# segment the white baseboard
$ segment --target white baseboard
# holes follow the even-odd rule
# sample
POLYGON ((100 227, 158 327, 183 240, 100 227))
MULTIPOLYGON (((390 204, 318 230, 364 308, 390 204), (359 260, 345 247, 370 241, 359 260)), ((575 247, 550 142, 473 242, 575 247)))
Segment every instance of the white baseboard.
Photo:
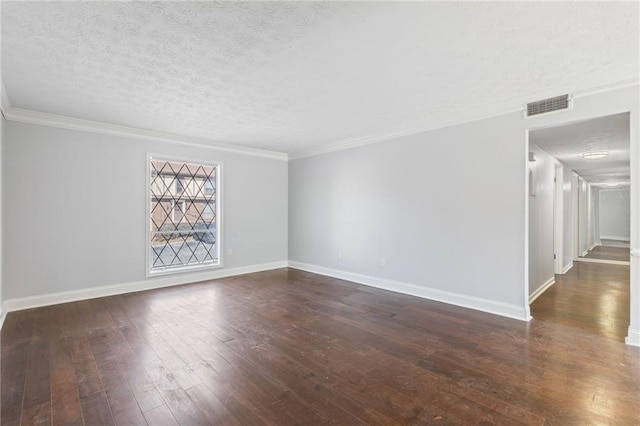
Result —
POLYGON ((493 314, 528 322, 531 319, 525 307, 451 292, 416 285, 377 277, 362 275, 294 261, 289 261, 289 267, 309 272, 350 281, 377 288, 414 296, 493 314))
POLYGON ((624 265, 628 266, 630 265, 630 261, 621 261, 604 259, 588 258, 580 258, 575 260, 576 261, 586 263, 598 263, 605 264, 620 265, 624 265))
POLYGON ((574 264, 572 260, 569 264, 565 265, 563 269, 562 270, 562 274, 566 274, 572 268, 574 264))
POLYGON ((529 304, 533 303, 535 300, 549 288, 553 285, 555 284, 555 277, 552 277, 549 279, 540 287, 529 296, 529 304))
POLYGON ((175 275, 168 275, 135 282, 56 293, 4 300, 2 308, 2 319, 9 312, 76 301, 148 290, 185 284, 233 276, 288 267, 286 261, 274 262, 227 269, 219 269, 175 275))
POLYGON ((587 255, 589 251, 590 250, 586 250, 579 256, 583 257, 587 255))
POLYGON ((603 239, 619 241, 628 242, 630 241, 630 237, 629 236, 625 237, 613 236, 600 236, 601 241, 603 239))
POLYGON ((587 252, 592 250, 599 245, 596 243, 595 243, 591 245, 587 251, 587 252))
POLYGON ((628 330, 628 335, 625 340, 625 342, 627 345, 640 347, 640 329, 632 329, 630 326, 628 330))

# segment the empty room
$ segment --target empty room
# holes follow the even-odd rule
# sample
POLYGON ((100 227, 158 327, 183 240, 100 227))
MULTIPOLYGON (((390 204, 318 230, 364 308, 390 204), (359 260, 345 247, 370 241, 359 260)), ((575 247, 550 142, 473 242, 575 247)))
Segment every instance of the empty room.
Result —
POLYGON ((0 425, 114 425, 370 425, 423 424, 640 425, 640 6, 638 2, 205 2, 1 1, 0 234, 0 425))

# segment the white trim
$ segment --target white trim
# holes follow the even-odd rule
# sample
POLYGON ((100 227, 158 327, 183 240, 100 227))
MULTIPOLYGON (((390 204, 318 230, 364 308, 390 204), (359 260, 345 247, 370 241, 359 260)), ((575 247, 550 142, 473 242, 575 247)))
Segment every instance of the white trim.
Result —
POLYGON ((554 259, 554 274, 562 274, 564 254, 564 213, 565 209, 564 202, 564 193, 563 189, 564 181, 564 166, 554 158, 554 174, 553 197, 553 207, 554 213, 553 223, 554 259))
POLYGON ((525 154, 523 159, 522 157, 524 176, 524 189, 523 191, 524 199, 524 268, 522 302, 526 312, 526 318, 531 319, 530 305, 528 302, 528 297, 530 285, 530 279, 529 275, 530 271, 530 241, 529 237, 530 217, 529 213, 530 207, 531 181, 529 156, 530 148, 530 129, 524 129, 525 147, 525 154))
POLYGON ((289 160, 292 160, 316 156, 333 152, 346 150, 375 143, 435 130, 492 118, 513 113, 520 112, 520 108, 510 108, 491 114, 462 119, 454 119, 448 120, 444 119, 427 124, 416 124, 412 126, 399 129, 389 129, 383 132, 376 134, 365 135, 339 140, 326 145, 297 152, 293 154, 289 154, 289 160))
POLYGON ((540 287, 529 296, 529 304, 533 303, 533 302, 549 288, 556 283, 555 278, 556 277, 553 277, 548 280, 540 287))
POLYGON ((640 330, 632 329, 630 326, 628 329, 628 335, 625 339, 625 342, 627 345, 640 347, 640 330))
POLYGON ((640 82, 637 78, 632 79, 610 84, 604 85, 589 89, 581 91, 577 91, 573 93, 573 99, 578 99, 584 97, 612 91, 619 90, 631 87, 638 86, 640 82))
POLYGON ((173 275, 122 284, 89 288, 80 290, 55 293, 21 298, 9 299, 3 302, 3 312, 9 312, 46 306, 76 301, 136 292, 193 283, 240 275, 288 267, 286 261, 274 262, 227 269, 210 270, 178 275, 173 275))
POLYGON ((414 296, 493 314, 527 322, 531 319, 524 307, 472 296, 440 290, 402 282, 348 272, 289 260, 288 267, 317 274, 345 280, 381 289, 414 296))
MULTIPOLYGON (((409 127, 390 129, 377 134, 364 135, 335 141, 329 144, 291 154, 284 153, 179 135, 87 120, 12 107, 7 93, 2 83, 2 110, 7 120, 110 135, 178 144, 186 146, 224 151, 247 155, 276 159, 285 161, 309 157, 353 148, 370 144, 438 129, 487 119, 513 113, 521 113, 523 108, 505 108, 501 110, 496 106, 495 113, 473 116, 462 119, 448 119, 444 118, 427 124, 419 123, 409 127)), ((636 79, 632 79, 582 91, 575 91, 571 100, 595 94, 637 86, 640 82, 636 79)), ((535 118, 545 114, 541 114, 529 118, 535 118)), ((552 128, 558 124, 549 124, 552 128)), ((528 130, 537 129, 529 126, 528 130)), ((546 94, 541 94, 543 100, 546 94)))
POLYGON ((572 260, 569 264, 565 265, 563 269, 562 270, 562 274, 566 274, 569 270, 571 270, 574 265, 574 264, 572 260))
POLYGON ((606 259, 588 258, 581 258, 574 260, 576 261, 588 263, 613 264, 611 265, 624 265, 629 266, 631 262, 627 261, 611 260, 606 259))
POLYGON ((613 236, 607 236, 601 235, 600 238, 600 240, 605 239, 618 241, 629 242, 630 240, 630 236, 623 237, 613 236))
POLYGON ((630 255, 634 257, 640 257, 640 249, 631 249, 630 251, 630 255))
MULTIPOLYGON (((300 159, 353 148, 383 141, 448 127, 515 113, 522 114, 523 108, 505 107, 494 106, 495 113, 471 116, 461 119, 452 118, 448 120, 444 118, 428 123, 417 123, 411 126, 398 129, 390 129, 376 134, 364 135, 340 140, 315 148, 300 151, 289 155, 289 160, 300 159)), ((639 83, 638 79, 632 79, 601 86, 583 91, 574 91, 570 98, 570 109, 561 110, 556 112, 566 112, 573 108, 573 100, 579 98, 595 94, 637 86, 639 83)), ((536 98, 543 99, 554 96, 554 94, 540 93, 536 98)), ((526 118, 534 123, 536 118, 550 115, 546 113, 526 118)), ((534 126, 527 129, 533 130, 534 126)))
POLYGON ((123 137, 171 143, 192 147, 210 149, 286 161, 288 160, 288 155, 283 153, 213 141, 210 140, 136 128, 93 121, 45 113, 17 108, 8 108, 4 112, 7 120, 87 132, 123 137))
POLYGON ((580 256, 580 257, 584 257, 584 256, 588 255, 589 251, 590 250, 585 250, 580 256))
POLYGON ((588 249, 588 251, 590 251, 597 247, 598 246, 600 245, 596 243, 593 243, 588 249))
POLYGON ((0 305, 1 310, 0 317, 0 333, 1 333, 5 318, 6 318, 6 310, 4 306, 4 304, 3 303, 1 307, 0 305))

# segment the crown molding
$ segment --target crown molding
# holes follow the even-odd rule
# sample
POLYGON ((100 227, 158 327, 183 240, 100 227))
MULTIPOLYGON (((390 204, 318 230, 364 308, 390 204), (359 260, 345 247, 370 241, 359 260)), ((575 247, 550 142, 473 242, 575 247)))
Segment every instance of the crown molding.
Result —
MULTIPOLYGON (((375 134, 366 135, 343 139, 329 144, 289 154, 289 160, 305 158, 349 149, 374 143, 434 130, 492 118, 513 113, 522 113, 523 107, 514 108, 512 103, 503 102, 493 106, 491 113, 477 114, 480 110, 487 111, 487 106, 476 108, 467 112, 463 118, 451 116, 434 119, 427 122, 423 121, 419 123, 401 128, 391 129, 375 134)), ((580 98, 606 92, 622 89, 640 85, 640 79, 631 79, 589 89, 572 92, 572 99, 580 98)), ((534 99, 552 96, 554 94, 541 93, 527 97, 534 99)))
POLYGON ((598 94, 611 91, 623 89, 635 86, 640 86, 640 79, 632 79, 613 84, 605 85, 581 91, 577 91, 573 93, 572 98, 575 99, 598 94))
MULTIPOLYGON (((13 108, 3 81, 2 84, 0 109, 7 120, 109 135, 177 144, 184 146, 209 149, 285 161, 315 156, 348 149, 425 132, 505 115, 522 111, 522 107, 514 108, 512 103, 503 102, 492 106, 492 112, 483 114, 475 114, 479 108, 467 111, 464 117, 456 116, 441 117, 422 121, 409 126, 397 127, 377 133, 347 138, 291 154, 260 149, 155 131, 80 119, 18 108, 13 108)), ((639 79, 634 79, 574 92, 571 97, 574 99, 640 85, 639 79)), ((486 113, 487 105, 481 108, 486 113)))
POLYGON ((301 151, 293 154, 289 154, 289 160, 300 159, 353 148, 402 137, 409 136, 425 132, 491 118, 514 113, 520 113, 522 108, 501 108, 497 107, 493 113, 482 115, 478 115, 466 114, 464 118, 456 118, 450 117, 434 119, 424 122, 417 123, 411 126, 405 126, 401 128, 390 129, 379 133, 360 136, 345 139, 323 146, 301 151))
MULTIPOLYGON (((285 153, 259 149, 212 141, 210 140, 136 128, 80 119, 18 108, 10 107, 3 111, 7 120, 31 124, 35 124, 66 129, 123 137, 176 144, 184 146, 209 149, 265 158, 287 161, 289 156, 285 153)), ((3 89, 3 103, 5 92, 3 89)))

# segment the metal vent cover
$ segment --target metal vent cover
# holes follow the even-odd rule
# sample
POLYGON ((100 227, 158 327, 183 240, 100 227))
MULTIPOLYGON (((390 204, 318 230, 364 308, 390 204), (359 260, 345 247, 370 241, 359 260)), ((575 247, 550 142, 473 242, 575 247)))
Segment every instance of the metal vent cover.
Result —
POLYGON ((526 106, 526 116, 528 117, 532 116, 565 109, 569 109, 569 94, 558 96, 534 102, 528 103, 526 106))

